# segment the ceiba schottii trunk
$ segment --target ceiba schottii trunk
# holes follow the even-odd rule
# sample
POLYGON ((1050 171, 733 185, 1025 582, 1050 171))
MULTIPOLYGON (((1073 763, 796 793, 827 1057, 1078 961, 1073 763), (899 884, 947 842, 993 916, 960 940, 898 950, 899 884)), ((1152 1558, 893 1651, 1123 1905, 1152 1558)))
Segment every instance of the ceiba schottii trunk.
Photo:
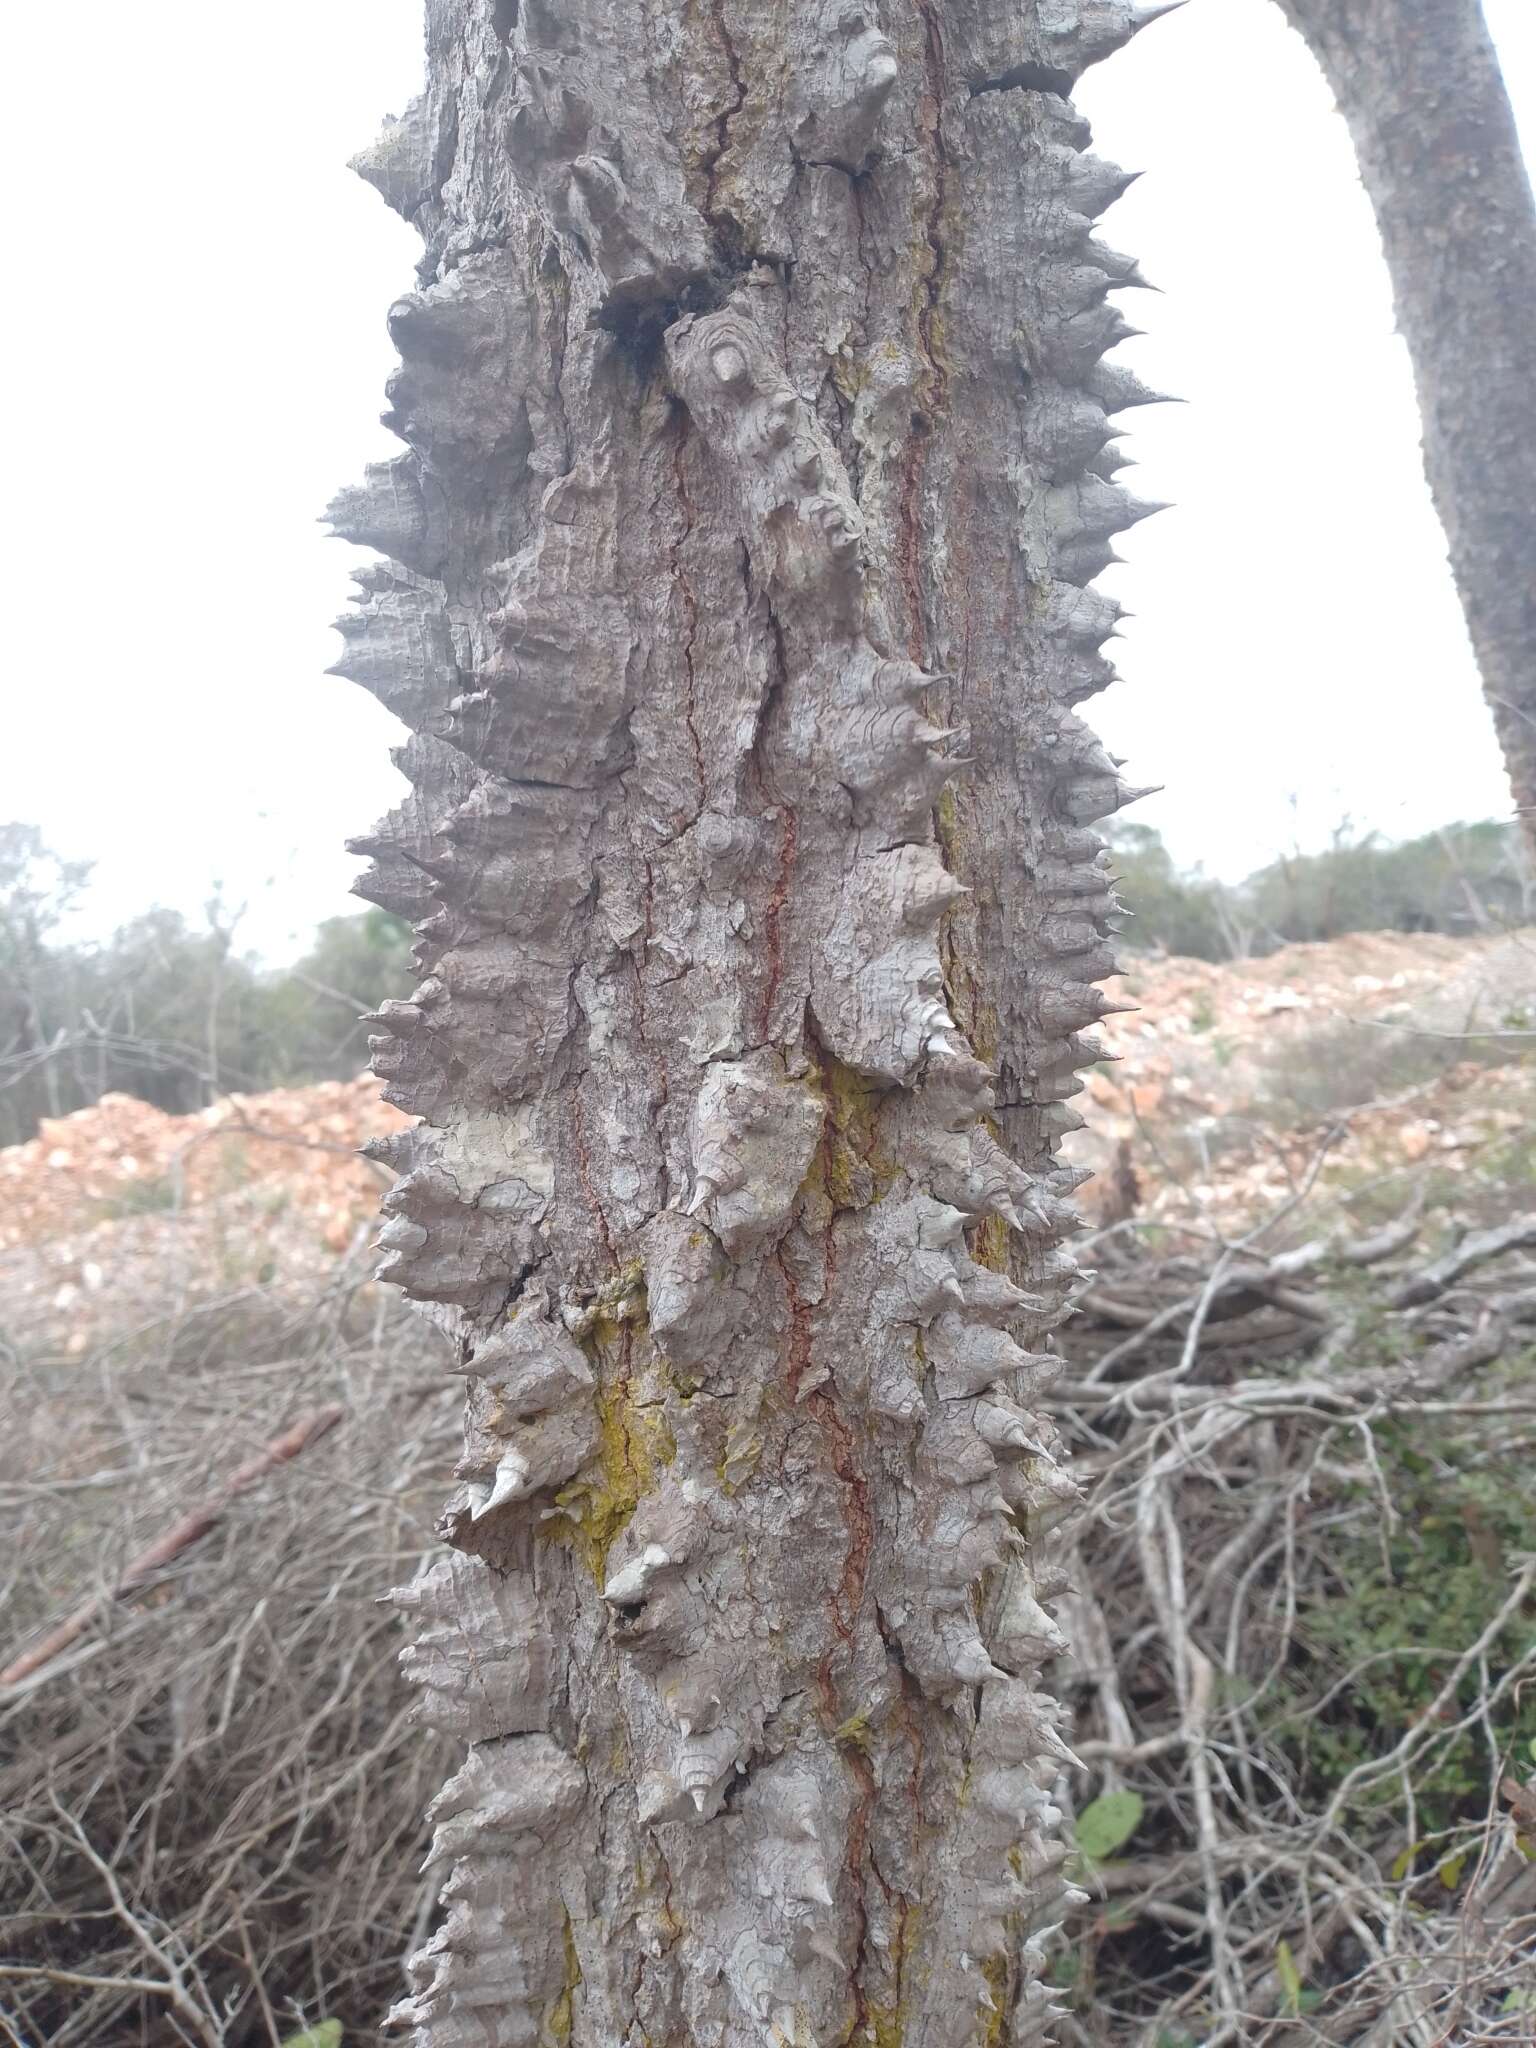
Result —
POLYGON ((1497 56, 1478 0, 1279 0, 1320 64, 1351 134, 1365 190, 1374 208, 1392 284, 1397 322, 1410 356, 1422 420, 1424 469, 1447 540, 1451 567, 1527 843, 1536 854, 1536 205, 1497 56))
POLYGON ((405 801, 366 840, 365 895, 416 923, 421 986, 379 1015, 375 1067, 419 1126, 377 1148, 401 1175, 385 1204, 386 1272, 449 1328, 467 1386, 467 1433, 442 1556, 407 1590, 423 1715, 469 1745, 434 1811, 445 1912, 396 2015, 422 2047, 747 2048, 769 2043, 957 2048, 1041 2038, 1045 1941, 1067 1895, 1060 1791, 1070 1754, 1040 1670, 1060 1649, 1052 1534, 1075 1490, 1035 1396, 1059 1368, 1048 1335, 1070 1307, 1073 1174, 1054 1155, 1112 965, 1113 882, 1092 825, 1131 795, 1072 707, 1105 684, 1116 605, 1089 587, 1139 506, 1114 484, 1110 416, 1150 395, 1104 356, 1128 331, 1108 294, 1135 275, 1092 231, 1127 179, 1089 151, 1071 82, 1156 11, 1090 0, 428 0, 428 89, 357 166, 425 238, 419 284, 389 314, 401 358, 386 417, 407 446, 332 507, 336 530, 388 558, 361 570, 340 666, 407 723, 405 801))

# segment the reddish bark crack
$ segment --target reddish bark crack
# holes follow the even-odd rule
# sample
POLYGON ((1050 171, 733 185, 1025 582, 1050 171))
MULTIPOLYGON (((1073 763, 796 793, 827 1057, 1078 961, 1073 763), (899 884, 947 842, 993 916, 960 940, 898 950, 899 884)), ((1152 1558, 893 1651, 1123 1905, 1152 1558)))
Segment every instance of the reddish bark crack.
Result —
MULTIPOLYGON (((782 975, 783 913, 791 886, 800 829, 796 813, 779 792, 767 761, 767 733, 775 707, 781 703, 789 680, 788 656, 782 624, 768 603, 767 618, 774 654, 774 670, 765 692, 750 746, 763 796, 778 807, 780 815, 780 844, 778 870, 772 892, 764 912, 764 942, 768 966, 757 1032, 759 1042, 767 1040, 782 975)), ((750 556, 745 569, 750 583, 750 556)))
POLYGON ((943 135, 944 69, 941 29, 931 0, 918 0, 924 28, 924 83, 920 103, 920 120, 933 137, 934 196, 923 227, 932 257, 917 318, 917 336, 926 366, 923 415, 916 415, 904 459, 900 495, 900 539, 897 553, 909 609, 908 652, 920 666, 925 660, 927 640, 921 582, 922 544, 918 502, 925 472, 930 413, 936 414, 943 405, 947 383, 935 331, 943 285, 946 257, 941 231, 949 168, 943 135))
POLYGON ((833 1397, 820 1387, 807 1396, 806 1406, 821 1427, 835 1472, 844 1489, 844 1511, 850 1539, 837 1590, 831 1604, 835 1627, 844 1642, 851 1641, 862 1599, 875 1537, 867 1480, 858 1467, 854 1435, 833 1397))
POLYGON ((758 1024, 759 1040, 767 1040, 782 975, 782 917, 792 880, 798 837, 798 821, 794 811, 786 807, 782 813, 779 867, 773 890, 765 911, 765 949, 767 957, 767 973, 758 1024))
POLYGON ((581 1089, 579 1085, 571 1093, 573 1142, 584 1199, 597 1227, 601 1241, 610 1264, 616 1267, 618 1260, 605 1214, 598 1196, 592 1174, 590 1153, 585 1127, 585 1116, 581 1089))
POLYGON ((850 2038, 868 2027, 868 2004, 864 1985, 870 1918, 865 1900, 863 1868, 868 1843, 870 1818, 878 1796, 878 1785, 869 1759, 854 1745, 845 1746, 846 1762, 860 1789, 851 1814, 844 1866, 853 1883, 853 1901, 858 1923, 851 1991, 855 2004, 855 2017, 850 2038))
POLYGON ((570 344, 570 286, 568 277, 557 261, 555 268, 559 282, 560 330, 558 344, 553 346, 554 362, 553 392, 562 430, 562 458, 568 471, 571 461, 571 435, 564 388, 564 379, 570 344))
POLYGON ((701 809, 707 799, 707 779, 700 736, 695 722, 697 681, 696 666, 696 643, 701 610, 683 562, 684 551, 693 533, 695 521, 694 509, 687 487, 684 453, 690 430, 687 412, 679 409, 679 431, 673 447, 673 474, 685 523, 671 550, 672 577, 681 593, 687 617, 683 651, 686 686, 684 721, 691 745, 701 809))
POLYGON ((647 1035, 647 1007, 646 974, 654 928, 655 875, 653 862, 646 859, 643 863, 644 885, 642 893, 643 921, 639 953, 634 957, 636 1000, 636 1026, 639 1040, 651 1057, 655 1109, 658 1114, 666 1108, 670 1097, 670 1076, 665 1046, 653 1046, 647 1035))
POLYGON ((704 217, 712 227, 736 225, 716 207, 715 198, 719 166, 728 148, 730 123, 746 101, 746 88, 733 42, 726 24, 724 0, 710 0, 711 21, 725 58, 734 97, 731 104, 720 112, 715 119, 716 144, 706 164, 706 192, 703 210, 704 217))
MULTIPOLYGON (((868 1482, 858 1464, 856 1438, 833 1395, 822 1385, 805 1396, 805 1408, 818 1425, 831 1467, 843 1488, 844 1518, 849 1540, 836 1589, 828 1595, 829 1614, 841 1644, 852 1642, 874 1545, 874 1522, 868 1482)), ((791 1405, 798 1405, 804 1377, 812 1362, 812 1307, 801 1294, 781 1247, 777 1257, 790 1308, 788 1381, 791 1405)), ((835 1277, 835 1217, 829 1217, 823 1243, 825 1293, 830 1294, 835 1277)), ((829 1664, 834 1653, 830 1646, 822 1660, 818 1676, 825 1694, 835 1706, 829 1664)))

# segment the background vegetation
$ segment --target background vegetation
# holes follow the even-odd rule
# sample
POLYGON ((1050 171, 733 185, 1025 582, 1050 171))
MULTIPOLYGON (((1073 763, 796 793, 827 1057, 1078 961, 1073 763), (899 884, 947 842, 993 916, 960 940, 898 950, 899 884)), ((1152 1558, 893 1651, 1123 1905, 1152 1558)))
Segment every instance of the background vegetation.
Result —
POLYGON ((1154 828, 1121 822, 1110 835, 1121 876, 1120 893, 1131 915, 1121 944, 1128 953, 1166 953, 1219 961, 1266 955, 1287 944, 1322 941, 1360 930, 1437 932, 1462 936, 1528 924, 1536 913, 1536 886, 1516 827, 1504 822, 1455 823, 1406 842, 1389 842, 1376 833, 1357 835, 1345 820, 1324 852, 1283 854, 1236 884, 1226 884, 1195 870, 1180 870, 1154 828))
POLYGON ((40 1117, 67 1114, 114 1090, 134 1094, 174 1114, 196 1110, 229 1089, 244 1092, 355 1075, 366 1063, 366 1032, 359 1019, 385 998, 410 992, 409 927, 379 909, 322 922, 308 953, 288 968, 272 969, 237 948, 238 918, 214 898, 199 928, 171 909, 152 907, 101 942, 69 938, 68 921, 88 881, 89 864, 61 861, 29 824, 0 823, 0 1146, 31 1137, 40 1117))

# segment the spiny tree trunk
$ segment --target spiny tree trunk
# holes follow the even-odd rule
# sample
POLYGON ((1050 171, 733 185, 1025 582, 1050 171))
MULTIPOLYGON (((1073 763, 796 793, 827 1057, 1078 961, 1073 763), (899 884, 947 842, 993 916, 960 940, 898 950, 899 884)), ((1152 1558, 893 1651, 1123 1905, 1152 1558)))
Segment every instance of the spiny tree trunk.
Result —
POLYGON ((466 1449, 443 1529, 453 1550, 410 1588, 425 1716, 471 1745, 434 1811, 446 1914, 399 2013, 422 2048, 523 2044, 958 2048, 1039 2038, 1042 1938, 1063 1903, 1058 1711, 1037 1680, 1059 1644, 1050 1533, 1075 1491, 1031 1396, 1057 1370, 1044 1339, 1068 1307, 1071 1174, 1053 1158, 1110 965, 1111 881, 1091 825, 1128 794, 1070 707, 1103 684, 1115 605, 1087 589, 1136 506, 1113 484, 1107 415, 1147 394, 1100 357, 1127 331, 1105 295, 1131 268, 1091 239, 1091 221, 1123 188, 1062 95, 1137 22, 1110 0, 429 0, 429 89, 359 167, 425 236, 421 288, 395 304, 391 422, 409 448, 332 508, 338 530, 392 558, 364 571, 341 666, 413 727, 400 759, 412 793, 369 839, 365 895, 417 921, 424 978, 411 1002, 385 1006, 375 1066, 421 1127, 381 1148, 403 1175, 387 1200, 386 1271, 454 1330, 468 1387, 466 1449))
POLYGON ((1536 208, 1511 109, 1478 0, 1279 0, 1321 66, 1352 136, 1364 185, 1376 215, 1392 281, 1398 325, 1409 349, 1421 412, 1426 476, 1448 541, 1451 565, 1527 841, 1536 851, 1536 208))

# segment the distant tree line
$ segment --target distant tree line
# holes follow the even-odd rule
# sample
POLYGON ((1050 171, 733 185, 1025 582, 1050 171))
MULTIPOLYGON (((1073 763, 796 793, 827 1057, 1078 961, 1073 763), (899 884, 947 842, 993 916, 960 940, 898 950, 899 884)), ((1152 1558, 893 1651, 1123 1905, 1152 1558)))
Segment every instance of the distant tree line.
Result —
POLYGON ((1536 916, 1536 885, 1519 831, 1512 823, 1455 823, 1410 840, 1392 843, 1373 833, 1356 835, 1346 823, 1323 852, 1284 854, 1234 885, 1177 866, 1156 829, 1123 823, 1111 835, 1123 900, 1130 917, 1121 943, 1127 952, 1189 956, 1215 961, 1261 956, 1289 943, 1321 941, 1352 931, 1385 930, 1469 935, 1518 927, 1536 916))
POLYGON ((175 911, 155 906, 99 942, 67 937, 68 915, 88 881, 89 864, 62 861, 47 848, 35 826, 0 823, 0 1145, 33 1136, 40 1118, 67 1114, 114 1090, 132 1094, 175 1114, 199 1109, 220 1095, 356 1075, 367 1063, 366 1034, 359 1017, 387 997, 408 994, 412 982, 409 927, 379 909, 324 921, 307 953, 293 966, 273 970, 236 946, 238 923, 215 899, 199 927, 175 911))

